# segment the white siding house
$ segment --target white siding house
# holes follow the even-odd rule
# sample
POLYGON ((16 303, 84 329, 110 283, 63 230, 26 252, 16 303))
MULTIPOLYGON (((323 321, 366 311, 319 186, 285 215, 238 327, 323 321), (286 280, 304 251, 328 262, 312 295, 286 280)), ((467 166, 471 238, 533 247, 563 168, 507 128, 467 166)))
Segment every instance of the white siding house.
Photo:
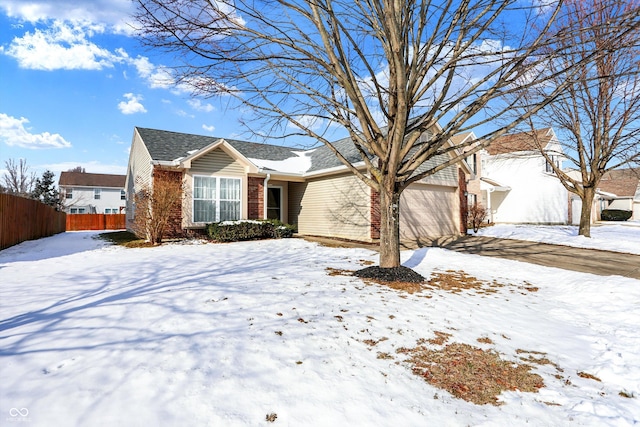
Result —
POLYGON ((105 214, 116 214, 125 213, 126 202, 125 179, 125 175, 100 174, 77 172, 61 172, 59 182, 59 189, 60 193, 63 198, 64 211, 73 214, 88 214, 92 213, 105 214))
POLYGON ((479 188, 478 200, 489 212, 488 221, 496 223, 549 224, 566 224, 568 220, 568 193, 536 147, 538 143, 551 155, 556 165, 561 166, 563 160, 562 149, 553 130, 549 127, 532 133, 526 132, 508 135, 499 138, 480 153, 481 164, 475 187, 470 184, 469 188, 479 188))

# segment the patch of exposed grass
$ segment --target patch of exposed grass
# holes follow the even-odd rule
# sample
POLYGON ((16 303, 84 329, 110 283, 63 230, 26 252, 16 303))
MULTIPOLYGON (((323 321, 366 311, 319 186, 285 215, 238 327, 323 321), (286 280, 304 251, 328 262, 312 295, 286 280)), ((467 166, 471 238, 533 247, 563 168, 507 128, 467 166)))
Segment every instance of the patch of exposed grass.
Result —
POLYGON ((584 372, 581 371, 577 373, 578 376, 582 378, 589 379, 599 382, 601 382, 601 379, 591 374, 584 372))
POLYGON ((434 386, 446 390, 457 397, 476 404, 485 404, 500 405, 498 398, 503 391, 518 390, 524 392, 536 392, 545 385, 541 376, 530 372, 531 366, 517 364, 513 362, 501 360, 498 354, 492 351, 487 351, 467 344, 453 343, 441 349, 434 350, 421 346, 412 349, 400 348, 397 353, 404 353, 410 356, 406 361, 412 366, 412 372, 421 377, 434 386))
POLYGON ((97 238, 113 243, 113 244, 130 248, 145 247, 149 247, 153 246, 153 244, 137 237, 136 235, 128 231, 118 231, 114 232, 108 232, 99 234, 97 238))
POLYGON ((352 276, 354 271, 352 270, 338 269, 330 267, 327 267, 325 270, 329 276, 352 276))
POLYGON ((477 293, 486 294, 496 293, 498 288, 506 286, 495 281, 491 282, 484 282, 462 271, 448 270, 444 272, 434 272, 430 278, 427 284, 428 287, 448 291, 454 293, 459 293, 465 290, 475 290, 477 293))

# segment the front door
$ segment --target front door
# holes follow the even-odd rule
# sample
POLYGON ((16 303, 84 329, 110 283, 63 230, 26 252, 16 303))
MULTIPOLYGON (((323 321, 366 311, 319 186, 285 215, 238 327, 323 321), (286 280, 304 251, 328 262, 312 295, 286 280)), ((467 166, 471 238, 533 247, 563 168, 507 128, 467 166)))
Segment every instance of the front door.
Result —
POLYGON ((282 220, 282 187, 268 187, 267 192, 267 219, 271 219, 282 220))

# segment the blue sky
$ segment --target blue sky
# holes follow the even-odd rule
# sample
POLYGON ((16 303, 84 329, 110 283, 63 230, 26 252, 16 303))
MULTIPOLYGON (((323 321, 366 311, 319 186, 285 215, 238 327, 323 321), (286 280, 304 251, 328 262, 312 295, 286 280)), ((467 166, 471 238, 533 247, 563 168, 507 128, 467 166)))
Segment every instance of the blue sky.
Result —
POLYGON ((221 137, 251 139, 239 123, 237 111, 227 105, 224 99, 198 99, 172 84, 165 67, 174 63, 173 58, 161 55, 142 46, 132 33, 134 8, 129 0, 0 0, 0 83, 0 177, 7 159, 25 159, 31 170, 39 176, 47 169, 57 173, 82 165, 87 172, 125 174, 134 126, 146 127, 221 137))
POLYGON ((222 137, 233 137, 242 132, 234 113, 216 100, 197 99, 171 85, 163 71, 163 63, 170 64, 172 58, 161 58, 140 45, 127 24, 133 9, 129 0, 0 0, 0 135, 0 176, 4 173, 5 160, 25 158, 32 171, 39 176, 48 169, 57 173, 78 166, 84 167, 87 172, 125 174, 134 126, 147 127, 222 137))

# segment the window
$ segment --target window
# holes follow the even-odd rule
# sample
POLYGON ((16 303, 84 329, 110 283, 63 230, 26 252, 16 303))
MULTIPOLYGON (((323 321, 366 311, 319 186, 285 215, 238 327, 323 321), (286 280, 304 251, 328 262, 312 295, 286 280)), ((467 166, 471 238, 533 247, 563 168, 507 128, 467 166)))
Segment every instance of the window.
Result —
POLYGON ((71 214, 84 214, 85 212, 85 208, 71 208, 70 211, 71 214))
MULTIPOLYGON (((561 160, 560 156, 554 155, 550 155, 552 156, 549 156, 552 162, 557 168, 561 168, 561 160)), ((547 161, 545 161, 545 171, 549 173, 554 173, 553 168, 551 164, 547 161)))
POLYGON ((113 214, 117 213, 116 210, 117 209, 105 208, 105 214, 110 214, 114 213, 113 214))
POLYGON ((71 188, 69 188, 65 190, 65 195, 66 199, 72 199, 73 197, 73 189, 71 188))
POLYGON ((470 167, 473 173, 473 174, 477 174, 477 162, 476 153, 475 153, 472 155, 467 157, 467 160, 466 158, 467 163, 470 167))
POLYGON ((126 194, 125 190, 121 190, 120 195, 120 199, 122 200, 126 200, 126 194))
POLYGON ((195 223, 208 222, 214 222, 240 219, 241 213, 241 179, 195 176, 193 188, 193 219, 195 223))
POLYGON ((101 197, 101 189, 94 189, 94 198, 95 200, 99 200, 101 197))

